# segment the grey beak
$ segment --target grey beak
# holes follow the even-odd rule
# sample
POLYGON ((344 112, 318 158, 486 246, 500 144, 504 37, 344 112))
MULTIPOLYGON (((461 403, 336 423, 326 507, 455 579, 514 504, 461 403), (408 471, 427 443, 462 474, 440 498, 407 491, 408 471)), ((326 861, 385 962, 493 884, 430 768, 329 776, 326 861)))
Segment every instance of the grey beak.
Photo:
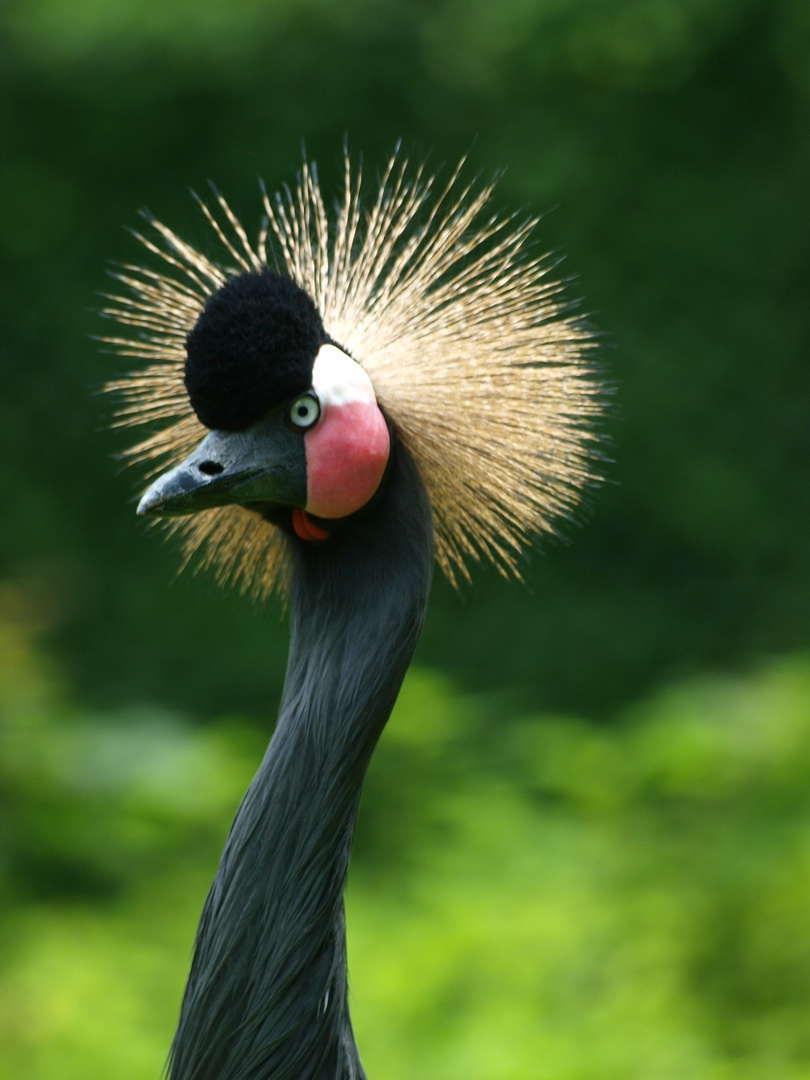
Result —
POLYGON ((269 418, 241 432, 211 431, 185 461, 158 477, 142 496, 137 509, 139 515, 183 516, 214 507, 235 504, 246 506, 271 504, 301 506, 306 504, 306 462, 302 434, 289 429, 277 419, 269 418))

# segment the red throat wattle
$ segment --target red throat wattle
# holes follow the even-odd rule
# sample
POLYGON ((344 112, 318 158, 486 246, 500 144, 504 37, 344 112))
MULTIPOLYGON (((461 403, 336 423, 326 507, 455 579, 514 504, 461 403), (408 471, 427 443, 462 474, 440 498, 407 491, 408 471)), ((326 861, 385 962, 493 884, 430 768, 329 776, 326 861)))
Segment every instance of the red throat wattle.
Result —
POLYGON ((308 516, 305 510, 298 508, 294 508, 292 512, 292 523, 294 531, 299 538, 305 541, 322 541, 328 539, 329 535, 328 531, 314 523, 308 516))

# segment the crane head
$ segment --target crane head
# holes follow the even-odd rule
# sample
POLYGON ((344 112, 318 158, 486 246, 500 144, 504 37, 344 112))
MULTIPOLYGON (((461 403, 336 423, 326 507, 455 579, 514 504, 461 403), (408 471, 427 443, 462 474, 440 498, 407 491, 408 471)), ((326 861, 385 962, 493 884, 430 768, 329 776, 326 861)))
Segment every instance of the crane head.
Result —
POLYGON ((328 214, 314 170, 305 163, 296 188, 272 199, 264 194, 265 223, 253 243, 223 197, 201 206, 223 254, 217 262, 150 217, 153 234, 138 237, 162 267, 127 266, 117 274, 124 287, 104 312, 138 333, 107 339, 121 354, 147 361, 141 369, 108 385, 124 397, 117 421, 123 426, 151 425, 151 432, 129 451, 129 460, 147 462, 159 476, 140 501, 139 512, 163 517, 184 539, 187 558, 198 553, 223 581, 235 581, 258 597, 285 586, 289 528, 305 539, 326 538, 331 527, 368 504, 385 477, 394 434, 418 467, 433 510, 436 560, 451 580, 468 575, 471 562, 483 560, 517 576, 520 556, 536 535, 554 533, 560 520, 574 516, 584 490, 600 481, 596 424, 603 407, 603 393, 592 363, 594 335, 562 297, 552 262, 532 249, 536 220, 500 216, 491 209, 494 186, 462 183, 459 167, 444 185, 394 154, 369 202, 361 196, 361 179, 346 156, 343 195, 333 215, 328 214))
POLYGON ((155 480, 139 502, 138 513, 175 517, 232 504, 251 509, 280 524, 279 507, 289 508, 292 527, 301 539, 326 539, 329 522, 355 514, 373 498, 384 476, 390 453, 390 434, 366 370, 327 337, 317 309, 308 294, 288 278, 266 270, 237 274, 211 295, 187 338, 184 382, 193 411, 209 432, 189 456, 155 480))

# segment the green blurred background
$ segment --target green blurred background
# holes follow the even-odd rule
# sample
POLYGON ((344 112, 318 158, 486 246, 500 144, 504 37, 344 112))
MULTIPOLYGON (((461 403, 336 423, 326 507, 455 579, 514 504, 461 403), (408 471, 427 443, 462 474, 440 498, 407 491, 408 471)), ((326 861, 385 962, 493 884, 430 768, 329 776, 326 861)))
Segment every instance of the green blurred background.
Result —
POLYGON ((95 391, 123 365, 93 344, 109 263, 142 257, 127 227, 145 206, 197 245, 210 242, 189 191, 214 180, 254 235, 260 220, 258 176, 272 189, 295 178, 304 143, 327 193, 339 190, 344 135, 373 178, 397 143, 438 170, 469 152, 470 170, 487 178, 502 169, 497 206, 544 215, 538 235, 603 336, 602 363, 617 392, 608 427, 609 476, 577 528, 531 557, 522 587, 482 570, 460 596, 438 580, 416 663, 369 775, 347 900, 357 1036, 370 1077, 435 1080, 796 1080, 810 1077, 810 375, 807 359, 810 262, 810 5, 800 0, 9 0, 0 11, 0 916, 0 1078, 19 1080, 142 1080, 159 1076, 173 1028, 198 913, 232 814, 268 739, 286 659, 286 627, 275 606, 252 607, 202 575, 175 577, 179 554, 133 517, 142 477, 120 471, 108 400, 95 391))

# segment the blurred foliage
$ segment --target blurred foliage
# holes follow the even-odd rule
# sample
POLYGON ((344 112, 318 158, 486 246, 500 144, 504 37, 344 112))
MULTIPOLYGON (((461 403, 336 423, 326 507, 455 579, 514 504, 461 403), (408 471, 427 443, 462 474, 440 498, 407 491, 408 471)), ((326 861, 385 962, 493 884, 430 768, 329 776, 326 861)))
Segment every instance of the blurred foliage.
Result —
MULTIPOLYGON (((810 658, 803 654, 738 678, 704 678, 675 685, 629 710, 610 729, 570 717, 534 715, 493 724, 495 702, 461 695, 446 681, 418 670, 411 672, 368 777, 347 901, 354 1016, 365 1064, 373 1077, 484 1080, 628 1078, 687 1080, 799 1080, 810 1073, 810 658)), ((232 718, 201 729, 174 715, 134 710, 111 717, 76 708, 50 664, 33 643, 24 607, 8 588, 0 594, 0 798, 7 827, 0 835, 0 1077, 18 1080, 138 1079, 158 1076, 171 1037, 199 909, 236 805, 262 753, 262 738, 232 718)))
POLYGON ((258 174, 274 189, 294 176, 303 139, 327 191, 339 188, 343 136, 373 178, 400 137, 410 155, 438 168, 469 151, 471 175, 506 169, 498 189, 499 207, 545 213, 537 244, 570 255, 563 272, 581 275, 569 292, 604 330, 605 375, 619 387, 609 428, 609 484, 590 501, 582 531, 564 528, 571 545, 552 545, 527 568, 528 589, 506 588, 496 573, 479 572, 463 603, 441 582, 436 588, 419 660, 469 689, 512 688, 516 704, 605 716, 662 681, 704 670, 741 670, 756 658, 806 647, 810 630, 810 498, 804 468, 810 452, 808 340, 808 180, 810 173, 810 18, 804 0, 300 0, 7 0, 0 14, 0 262, 5 286, 0 294, 0 436, 2 440, 0 573, 17 581, 40 607, 51 638, 83 700, 98 709, 151 700, 208 719, 229 710, 264 711, 280 688, 286 643, 275 612, 248 611, 238 597, 219 596, 209 579, 173 581, 178 559, 134 521, 131 501, 144 478, 119 475, 109 455, 125 445, 121 433, 98 433, 109 424, 111 404, 87 392, 121 369, 121 361, 100 357, 88 336, 105 332, 92 309, 107 261, 142 257, 124 230, 144 204, 194 242, 206 245, 206 228, 187 191, 213 178, 251 230, 259 224, 258 174))
POLYGON ((197 919, 231 816, 260 756, 285 668, 286 634, 280 615, 219 592, 205 576, 175 575, 179 557, 133 518, 142 476, 121 476, 109 401, 95 392, 122 364, 97 353, 105 265, 142 257, 125 230, 144 204, 194 243, 206 245, 206 228, 186 190, 215 180, 251 232, 259 226, 258 175, 272 191, 295 175, 304 141, 326 191, 339 189, 343 136, 372 179, 401 137, 409 155, 438 169, 468 152, 470 174, 499 171, 498 207, 544 214, 537 244, 568 255, 569 293, 603 330, 605 377, 618 388, 607 427, 608 482, 583 512, 584 527, 527 564, 525 589, 482 570, 461 598, 437 580, 417 663, 369 775, 348 898, 355 1023, 370 1076, 482 1080, 806 1080, 810 1075, 810 659, 809 317, 810 9, 805 0, 7 0, 0 10, 0 581, 0 722, 0 1080, 157 1077, 170 1041, 197 919))

